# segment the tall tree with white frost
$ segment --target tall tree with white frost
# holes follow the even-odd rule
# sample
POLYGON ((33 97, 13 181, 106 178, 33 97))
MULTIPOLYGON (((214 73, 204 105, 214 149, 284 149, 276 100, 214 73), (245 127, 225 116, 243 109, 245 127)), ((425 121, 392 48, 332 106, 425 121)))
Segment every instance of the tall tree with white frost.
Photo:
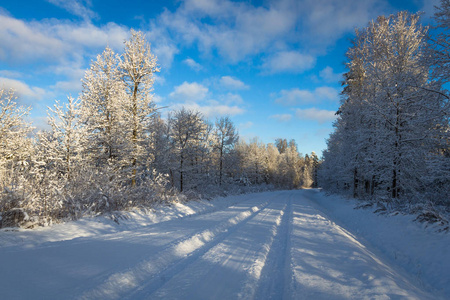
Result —
POLYGON ((17 98, 13 90, 7 91, 0 88, 0 211, 20 206, 19 202, 24 201, 23 197, 18 197, 23 189, 24 172, 26 171, 30 154, 33 152, 32 142, 26 136, 32 129, 30 125, 26 123, 24 119, 29 113, 30 109, 17 105, 16 100, 17 98))
POLYGON ((68 97, 68 101, 64 108, 58 101, 57 101, 53 108, 49 108, 48 117, 48 122, 51 127, 51 136, 53 143, 49 143, 48 148, 53 147, 51 155, 55 162, 56 169, 55 171, 70 181, 74 177, 75 168, 81 164, 84 148, 83 150, 85 134, 83 132, 84 128, 81 127, 80 116, 80 102, 71 97, 68 97))
POLYGON ((151 132, 148 131, 150 126, 150 117, 155 111, 155 105, 152 99, 152 95, 154 79, 153 73, 159 72, 156 56, 151 53, 150 46, 142 32, 131 30, 131 36, 129 40, 125 41, 125 50, 119 65, 120 75, 123 81, 126 85, 126 90, 128 97, 128 104, 126 108, 128 128, 130 129, 131 133, 130 139, 133 147, 131 152, 132 186, 135 186, 138 173, 138 169, 142 170, 147 164, 145 160, 145 149, 144 140, 151 132))
POLYGON ((324 165, 321 176, 328 185, 335 181, 338 188, 353 190, 353 196, 370 195, 374 194, 399 203, 404 200, 417 200, 426 189, 427 182, 433 177, 430 162, 437 156, 433 154, 445 136, 445 113, 444 107, 445 99, 438 83, 429 79, 430 64, 425 53, 426 45, 426 29, 419 24, 419 16, 405 12, 401 12, 396 15, 379 18, 362 31, 357 31, 355 41, 348 52, 349 61, 341 107, 338 112, 339 118, 335 124, 336 130, 328 142, 328 149, 324 154, 324 165), (325 173, 337 169, 337 173, 325 173))
POLYGON ((125 92, 125 85, 120 76, 119 69, 120 57, 111 49, 108 46, 101 55, 98 55, 96 61, 92 62, 90 69, 86 71, 85 76, 82 81, 83 85, 83 89, 80 96, 82 121, 86 125, 87 141, 86 154, 94 165, 100 168, 104 168, 109 164, 115 164, 117 168, 125 165, 124 157, 129 151, 129 144, 126 139, 127 133, 127 128, 125 125, 125 112, 123 107, 128 105, 128 98, 125 92))
MULTIPOLYGON (((440 6, 436 6, 435 19, 437 26, 432 28, 433 30, 430 36, 429 48, 430 60, 432 67, 432 73, 433 79, 438 80, 442 85, 447 86, 450 81, 450 0, 440 0, 440 6)), ((444 117, 442 121, 439 125, 442 129, 443 134, 435 154, 432 157, 432 168, 434 181, 431 182, 435 188, 435 198, 443 198, 440 195, 450 194, 450 92, 446 89, 442 91, 445 100, 442 102, 441 109, 444 113, 444 117)), ((450 200, 447 196, 446 202, 450 205, 450 200)))
POLYGON ((215 150, 219 153, 218 159, 219 165, 218 167, 219 171, 219 185, 222 185, 222 179, 223 175, 224 165, 225 156, 230 153, 230 152, 238 140, 238 134, 231 120, 227 117, 217 118, 215 124, 215 128, 216 142, 214 146, 215 150))
POLYGON ((89 182, 85 167, 85 141, 86 135, 83 127, 80 121, 80 102, 72 97, 68 97, 67 103, 63 106, 57 101, 53 108, 48 108, 48 123, 51 127, 50 131, 40 132, 37 136, 37 152, 34 158, 34 174, 32 181, 36 187, 34 193, 37 203, 35 203, 36 214, 45 217, 56 217, 59 215, 76 214, 73 209, 77 205, 72 202, 87 186, 95 183, 89 182))
POLYGON ((432 73, 433 77, 444 83, 450 82, 450 0, 441 0, 440 6, 436 6, 436 10, 434 18, 438 25, 432 29, 437 33, 429 35, 430 43, 428 44, 428 48, 432 66, 432 73))
POLYGON ((15 159, 20 159, 21 155, 26 152, 26 147, 24 147, 24 141, 27 134, 31 131, 31 127, 23 120, 30 113, 30 108, 26 108, 17 105, 16 100, 17 98, 13 90, 7 91, 3 89, 0 89, 0 157, 3 167, 8 161, 12 161, 15 159))
POLYGON ((172 151, 173 157, 170 171, 172 179, 176 179, 174 173, 178 173, 179 187, 180 192, 183 192, 187 184, 193 175, 199 172, 201 165, 199 165, 197 160, 204 148, 204 142, 207 126, 203 120, 202 115, 196 111, 187 110, 183 108, 169 115, 169 128, 172 151))
POLYGON ((265 144, 256 138, 254 138, 248 143, 241 141, 236 144, 236 154, 238 157, 238 161, 239 173, 241 181, 247 184, 258 184, 267 183, 269 178, 269 169, 266 148, 265 144))

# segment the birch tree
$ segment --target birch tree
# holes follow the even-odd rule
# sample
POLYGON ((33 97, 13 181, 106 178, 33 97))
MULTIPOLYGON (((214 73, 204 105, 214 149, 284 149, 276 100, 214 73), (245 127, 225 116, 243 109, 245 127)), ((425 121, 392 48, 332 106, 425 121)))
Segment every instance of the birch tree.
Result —
POLYGON ((7 210, 14 207, 20 207, 25 200, 23 195, 24 181, 24 173, 28 168, 30 156, 33 151, 32 143, 26 136, 33 129, 30 125, 26 123, 25 118, 30 112, 30 108, 26 108, 18 105, 16 101, 17 98, 13 90, 0 89, 0 190, 0 211, 7 210))
POLYGON ((231 150, 238 141, 238 135, 236 130, 231 120, 227 117, 223 117, 216 120, 215 124, 215 128, 216 142, 214 146, 215 149, 218 153, 219 185, 222 185, 222 179, 224 170, 224 166, 225 156, 230 153, 231 150))
POLYGON ((83 90, 80 97, 81 107, 82 121, 86 127, 87 135, 87 153, 93 164, 100 168, 105 168, 109 164, 114 164, 119 167, 125 164, 124 157, 129 151, 129 144, 127 140, 128 131, 125 123, 126 119, 124 108, 128 105, 127 96, 125 92, 125 85, 121 79, 118 67, 120 62, 120 57, 111 49, 108 46, 101 55, 98 55, 96 61, 92 62, 90 69, 87 71, 83 80, 83 90))
POLYGON ((81 163, 84 150, 83 148, 85 135, 83 133, 83 129, 80 120, 80 102, 72 97, 68 96, 67 102, 64 107, 57 101, 53 108, 49 108, 48 117, 48 122, 51 127, 51 143, 48 143, 48 147, 53 151, 49 153, 55 162, 55 171, 63 177, 70 181, 75 175, 76 169, 81 163))
POLYGON ((205 137, 205 133, 207 126, 203 120, 202 116, 199 112, 189 110, 182 108, 169 116, 169 128, 173 158, 172 166, 170 172, 173 179, 177 173, 178 175, 179 189, 182 193, 186 187, 187 181, 192 184, 191 178, 194 174, 199 172, 200 165, 196 161, 204 146, 203 142, 205 137))
POLYGON ((129 40, 125 41, 125 50, 122 56, 121 62, 119 64, 120 75, 126 86, 126 92, 128 96, 128 105, 126 105, 126 111, 128 120, 127 125, 131 133, 130 140, 132 145, 132 149, 130 154, 132 186, 135 186, 139 168, 141 170, 146 166, 144 141, 149 134, 150 117, 155 111, 155 105, 152 99, 152 95, 154 80, 153 74, 159 71, 156 56, 152 54, 149 43, 147 42, 143 33, 139 31, 131 30, 131 36, 129 40))
POLYGON ((342 103, 338 112, 339 118, 335 124, 336 128, 328 143, 328 149, 324 154, 324 170, 331 171, 336 168, 336 173, 328 175, 336 177, 337 188, 354 191, 352 196, 371 195, 375 194, 400 204, 402 199, 410 201, 421 198, 418 195, 426 190, 426 182, 430 175, 429 159, 440 141, 445 140, 445 131, 441 125, 445 123, 444 98, 439 83, 430 79, 429 74, 431 66, 426 55, 426 29, 420 25, 419 16, 405 12, 387 17, 380 17, 366 28, 356 32, 356 39, 347 54, 349 60, 342 103))

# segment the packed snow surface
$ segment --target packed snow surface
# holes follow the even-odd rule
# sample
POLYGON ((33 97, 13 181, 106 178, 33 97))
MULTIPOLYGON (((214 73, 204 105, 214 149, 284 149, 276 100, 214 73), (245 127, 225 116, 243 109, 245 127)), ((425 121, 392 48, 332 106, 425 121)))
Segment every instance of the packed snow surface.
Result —
POLYGON ((382 216, 374 214, 369 210, 354 210, 354 202, 337 197, 328 197, 317 190, 299 190, 258 193, 159 207, 153 211, 125 213, 126 218, 118 218, 116 222, 106 217, 87 218, 74 222, 30 230, 0 230, 0 299, 350 299, 444 299, 450 297, 450 240, 448 235, 412 222, 409 216, 382 216))

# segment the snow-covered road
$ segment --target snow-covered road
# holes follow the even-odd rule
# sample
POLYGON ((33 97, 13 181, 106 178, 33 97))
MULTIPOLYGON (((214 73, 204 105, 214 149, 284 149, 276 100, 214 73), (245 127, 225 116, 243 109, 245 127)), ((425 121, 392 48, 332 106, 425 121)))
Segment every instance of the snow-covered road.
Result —
POLYGON ((241 196, 235 204, 224 209, 158 223, 132 230, 29 245, 12 245, 0 247, 0 299, 351 299, 433 299, 437 297, 421 289, 415 279, 398 268, 390 265, 377 252, 328 218, 316 203, 311 200, 307 191, 279 191, 241 196))

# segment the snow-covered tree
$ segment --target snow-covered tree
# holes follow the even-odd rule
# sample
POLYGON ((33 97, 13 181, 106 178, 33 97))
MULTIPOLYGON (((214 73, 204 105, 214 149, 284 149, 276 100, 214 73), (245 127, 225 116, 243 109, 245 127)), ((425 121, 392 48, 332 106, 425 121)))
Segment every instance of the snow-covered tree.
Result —
POLYGON ((83 80, 83 90, 80 96, 82 121, 86 127, 87 137, 87 141, 86 154, 94 165, 100 168, 104 168, 109 164, 113 163, 120 167, 125 164, 124 159, 130 149, 127 139, 131 132, 125 125, 126 117, 124 108, 128 105, 128 99, 125 90, 125 85, 120 76, 119 69, 120 57, 112 51, 108 46, 101 55, 98 55, 96 61, 92 62, 90 69, 87 71, 83 80))
POLYGON ((85 133, 80 120, 80 102, 72 97, 68 97, 68 101, 64 107, 57 101, 53 108, 49 108, 48 122, 51 127, 51 135, 48 144, 48 148, 52 150, 49 154, 54 161, 55 171, 62 176, 70 180, 73 178, 76 167, 80 165, 83 159, 85 133))
POLYGON ((128 96, 128 103, 125 107, 128 120, 126 126, 131 132, 130 140, 132 145, 130 154, 132 173, 132 186, 136 185, 137 171, 145 169, 148 164, 145 148, 150 145, 145 145, 145 140, 151 132, 149 132, 151 120, 151 116, 155 111, 155 105, 152 99, 152 95, 154 79, 153 73, 159 72, 156 56, 151 52, 149 43, 146 41, 145 36, 142 32, 131 30, 131 36, 129 40, 125 41, 125 50, 122 56, 119 65, 120 75, 126 86, 126 92, 128 96))
POLYGON ((278 138, 275 140, 275 144, 280 154, 283 154, 286 150, 288 147, 288 143, 286 139, 278 138))
POLYGON ((207 125, 205 123, 200 112, 188 110, 183 108, 170 114, 169 119, 169 130, 172 152, 172 163, 170 169, 170 174, 174 180, 177 177, 180 193, 186 188, 186 186, 190 187, 196 183, 191 180, 195 174, 200 173, 202 166, 199 160, 201 154, 204 150, 207 125), (191 186, 188 185, 190 182, 191 186))
POLYGON ((239 160, 239 164, 238 162, 240 177, 241 181, 247 184, 258 184, 267 183, 269 178, 268 167, 268 163, 266 149, 266 145, 257 138, 254 138, 248 143, 244 141, 239 141, 236 145, 236 149, 239 160))
POLYGON ((63 217, 69 215, 75 215, 79 212, 75 212, 76 207, 80 208, 80 203, 74 203, 83 200, 81 194, 85 193, 87 187, 96 184, 89 180, 89 175, 86 168, 86 139, 87 135, 84 127, 80 120, 80 101, 69 96, 66 103, 63 105, 57 100, 53 107, 48 109, 48 123, 50 126, 50 130, 37 133, 36 150, 33 161, 34 164, 33 175, 30 179, 35 187, 33 192, 35 200, 34 209, 34 214, 44 217, 54 218, 63 217))
POLYGON ((169 174, 170 154, 171 147, 170 144, 170 139, 169 126, 166 120, 162 119, 160 113, 155 113, 152 117, 150 125, 150 129, 153 133, 149 142, 150 146, 149 145, 148 151, 153 159, 150 165, 152 169, 159 173, 169 174))
POLYGON ((441 0, 440 5, 435 7, 436 11, 434 17, 437 24, 433 29, 434 29, 429 36, 430 41, 428 47, 432 68, 432 73, 433 77, 444 83, 450 82, 450 0, 441 0))
POLYGON ((440 90, 440 85, 429 78, 430 64, 426 54, 426 29, 419 24, 419 15, 402 12, 388 17, 380 17, 363 30, 356 32, 356 38, 347 54, 349 61, 347 65, 349 70, 345 76, 345 87, 343 93, 342 104, 338 112, 339 117, 335 124, 336 129, 328 141, 328 149, 324 154, 324 165, 321 176, 327 184, 334 185, 339 189, 351 190, 354 196, 375 195, 397 201, 417 199, 418 193, 424 192, 427 180, 430 176, 429 159, 439 143, 445 139, 445 113, 444 108, 445 98, 440 90), (327 180, 324 175, 329 172, 327 180))
POLYGON ((0 89, 0 212, 15 207, 20 207, 25 200, 24 197, 24 178, 25 174, 28 170, 30 157, 33 151, 33 146, 31 141, 27 139, 27 135, 32 129, 30 125, 26 123, 24 119, 29 113, 30 109, 17 105, 15 94, 13 90, 8 90, 0 89))
POLYGON ((224 171, 224 164, 225 158, 231 151, 238 140, 238 134, 231 120, 227 117, 217 118, 215 124, 215 132, 216 140, 214 144, 214 148, 218 153, 218 165, 219 175, 219 185, 223 184, 222 183, 222 179, 224 171))
POLYGON ((26 123, 24 119, 30 112, 30 108, 26 108, 17 105, 16 100, 17 98, 12 90, 7 91, 0 88, 0 158, 3 164, 9 161, 21 158, 22 154, 26 153, 27 149, 24 147, 24 143, 26 136, 32 129, 29 124, 26 123))

